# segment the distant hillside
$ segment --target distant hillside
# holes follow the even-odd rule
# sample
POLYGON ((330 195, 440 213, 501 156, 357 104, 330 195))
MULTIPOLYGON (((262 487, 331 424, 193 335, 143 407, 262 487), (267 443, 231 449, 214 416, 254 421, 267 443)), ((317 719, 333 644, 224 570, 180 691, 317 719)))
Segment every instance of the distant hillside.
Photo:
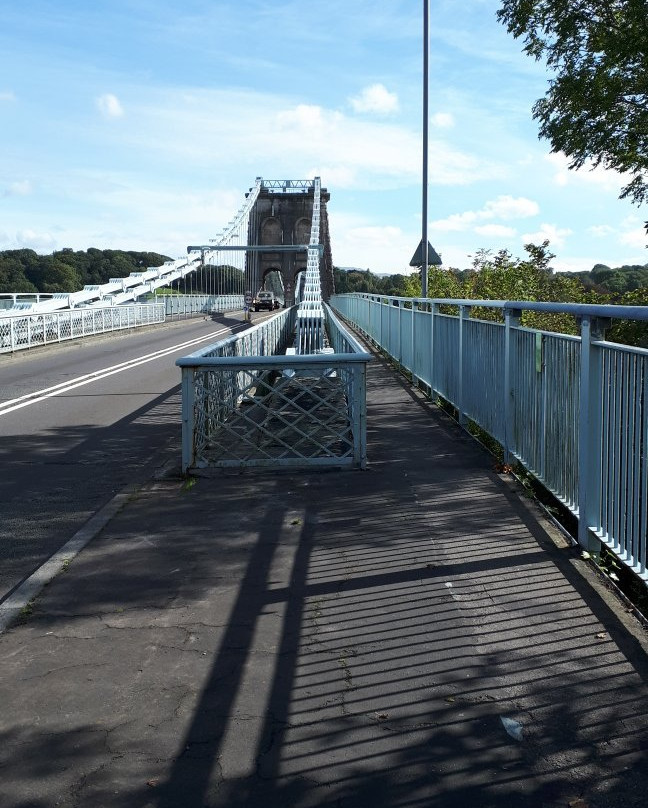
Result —
POLYGON ((78 290, 87 285, 104 284, 112 277, 124 277, 135 271, 141 271, 147 267, 159 266, 170 259, 166 256, 151 252, 89 249, 85 251, 74 251, 70 249, 64 249, 48 255, 40 255, 30 249, 23 249, 0 251, 0 292, 69 292, 78 290))
POLYGON ((640 289, 648 288, 648 264, 640 265, 624 265, 620 267, 614 268, 601 264, 596 264, 590 272, 564 273, 560 274, 570 275, 579 279, 585 288, 603 292, 608 292, 614 295, 619 295, 640 289))

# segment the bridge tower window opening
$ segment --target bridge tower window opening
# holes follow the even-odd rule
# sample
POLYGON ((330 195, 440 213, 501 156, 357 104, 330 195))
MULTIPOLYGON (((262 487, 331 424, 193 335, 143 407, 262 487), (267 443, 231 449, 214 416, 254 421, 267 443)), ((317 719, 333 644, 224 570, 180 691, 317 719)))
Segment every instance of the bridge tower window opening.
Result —
POLYGON ((297 245, 304 244, 308 244, 310 240, 311 228, 312 224, 310 219, 303 217, 295 221, 294 234, 294 239, 293 243, 297 245))
POLYGON ((262 222, 261 229, 261 238, 260 243, 264 245, 277 245, 283 243, 283 236, 281 224, 279 220, 273 216, 267 218, 262 222))

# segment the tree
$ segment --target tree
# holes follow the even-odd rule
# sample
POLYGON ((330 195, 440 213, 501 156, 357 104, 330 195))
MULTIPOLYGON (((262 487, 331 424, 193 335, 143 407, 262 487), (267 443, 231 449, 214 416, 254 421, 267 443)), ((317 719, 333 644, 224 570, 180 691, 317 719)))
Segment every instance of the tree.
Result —
MULTIPOLYGON (((430 266, 428 269, 428 297, 433 298, 447 298, 460 299, 465 297, 465 291, 461 280, 456 270, 451 269, 443 269, 439 266, 430 266)), ((412 273, 408 278, 408 288, 409 296, 420 297, 422 293, 422 288, 421 277, 420 273, 412 273)))
POLYGON ((0 251, 0 292, 39 291, 47 292, 64 291, 68 292, 76 290, 87 284, 103 284, 113 277, 121 277, 135 271, 142 271, 148 267, 162 265, 167 258, 156 253, 114 250, 101 250, 90 247, 87 252, 65 248, 48 255, 39 255, 30 249, 0 251))
POLYGON ((564 152, 570 160, 570 168, 580 168, 588 163, 614 169, 631 178, 621 191, 621 198, 630 197, 637 205, 648 200, 648 13, 646 0, 503 0, 497 16, 515 38, 523 38, 525 52, 538 60, 544 59, 555 75, 544 98, 537 101, 533 108, 533 117, 540 122, 540 136, 550 141, 553 152, 564 152))
MULTIPOLYGON (((583 302, 584 292, 582 284, 575 278, 560 273, 556 275, 550 265, 554 255, 549 249, 549 243, 546 239, 541 245, 525 244, 525 250, 528 257, 523 259, 515 258, 506 250, 501 250, 493 257, 489 251, 479 249, 473 261, 474 272, 465 286, 465 297, 472 299, 560 302, 583 302)), ((578 333, 574 318, 568 315, 543 312, 523 311, 522 324, 527 327, 570 334, 578 333)), ((479 307, 473 310, 473 316, 489 320, 501 320, 500 310, 479 307)))

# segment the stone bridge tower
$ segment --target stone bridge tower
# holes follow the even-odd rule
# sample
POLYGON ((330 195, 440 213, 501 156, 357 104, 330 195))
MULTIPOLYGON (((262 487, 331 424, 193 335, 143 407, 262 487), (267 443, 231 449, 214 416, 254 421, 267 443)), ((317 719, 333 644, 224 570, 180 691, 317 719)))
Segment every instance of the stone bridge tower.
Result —
MULTIPOLYGON (((306 271, 307 257, 306 249, 299 250, 298 245, 308 245, 310 238, 314 193, 312 181, 263 181, 258 197, 250 214, 248 240, 250 246, 267 246, 268 250, 256 250, 248 253, 246 263, 246 287, 254 294, 261 288, 268 273, 274 270, 282 274, 286 306, 294 304, 299 272, 306 271)), ((321 265, 321 287, 323 300, 328 300, 334 291, 333 270, 328 228, 327 205, 330 195, 326 189, 322 188, 320 199, 320 242, 323 246, 321 265)))

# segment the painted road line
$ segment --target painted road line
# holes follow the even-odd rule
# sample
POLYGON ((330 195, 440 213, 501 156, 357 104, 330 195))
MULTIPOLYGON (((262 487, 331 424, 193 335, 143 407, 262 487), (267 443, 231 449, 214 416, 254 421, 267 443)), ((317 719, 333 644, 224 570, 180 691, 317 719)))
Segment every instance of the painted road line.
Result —
POLYGON ((212 339, 224 333, 229 333, 236 329, 223 328, 206 336, 190 340, 153 353, 144 355, 64 382, 0 403, 0 416, 39 402, 93 382, 169 355, 176 352, 212 339))

